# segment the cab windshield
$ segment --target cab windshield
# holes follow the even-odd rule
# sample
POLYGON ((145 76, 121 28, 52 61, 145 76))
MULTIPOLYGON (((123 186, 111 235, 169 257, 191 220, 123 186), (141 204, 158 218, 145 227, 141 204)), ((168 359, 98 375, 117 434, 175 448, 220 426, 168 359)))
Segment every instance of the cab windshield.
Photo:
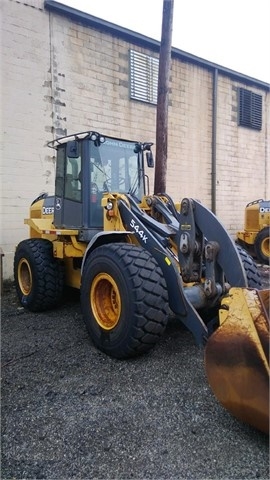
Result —
POLYGON ((142 153, 136 153, 136 143, 123 140, 112 139, 105 136, 105 141, 98 146, 90 139, 90 162, 91 182, 97 185, 97 190, 101 192, 122 193, 129 193, 140 201, 144 193, 144 178, 142 164, 142 153))

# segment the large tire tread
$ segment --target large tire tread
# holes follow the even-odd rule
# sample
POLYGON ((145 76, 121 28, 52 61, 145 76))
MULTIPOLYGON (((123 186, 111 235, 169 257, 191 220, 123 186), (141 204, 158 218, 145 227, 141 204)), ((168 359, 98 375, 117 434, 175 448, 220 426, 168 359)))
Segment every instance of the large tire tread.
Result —
POLYGON ((268 246, 269 244, 269 240, 270 234, 269 227, 265 227, 257 234, 254 245, 255 254, 258 260, 263 264, 269 264, 270 257, 269 256, 269 251, 267 248, 266 251, 268 255, 264 253, 263 248, 262 246, 263 242, 268 240, 268 246))
POLYGON ((246 274, 248 282, 248 287, 251 288, 261 289, 262 287, 261 277, 258 269, 256 264, 253 259, 246 251, 246 250, 238 245, 236 245, 239 254, 243 264, 246 274))
POLYGON ((83 315, 88 329, 93 342, 99 349, 112 356, 118 358, 127 358, 136 356, 151 350, 161 337, 166 327, 168 319, 168 298, 166 284, 162 274, 161 270, 155 260, 148 251, 134 245, 122 243, 118 243, 98 247, 95 251, 91 253, 83 273, 81 293, 81 300, 83 315), (89 274, 91 277, 92 266, 100 260, 110 263, 113 262, 118 265, 129 288, 130 301, 132 304, 132 318, 126 318, 122 320, 130 323, 129 332, 122 340, 111 341, 110 335, 106 335, 106 331, 99 335, 93 325, 94 320, 89 310, 89 274), (104 336, 108 338, 103 342, 104 336))
POLYGON ((64 283, 64 269, 60 261, 53 257, 52 248, 52 242, 42 239, 27 239, 19 243, 16 250, 14 258, 14 275, 16 290, 21 304, 26 308, 33 312, 44 311, 56 307, 61 301, 63 293, 64 283), (31 290, 27 296, 21 290, 18 277, 18 266, 21 259, 26 259, 30 266, 33 281, 31 290))

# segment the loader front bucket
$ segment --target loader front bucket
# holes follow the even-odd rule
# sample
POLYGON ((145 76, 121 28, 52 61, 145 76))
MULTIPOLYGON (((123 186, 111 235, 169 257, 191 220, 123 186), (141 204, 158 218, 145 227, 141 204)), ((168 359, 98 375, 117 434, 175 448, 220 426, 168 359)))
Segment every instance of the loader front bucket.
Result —
POLYGON ((269 433, 269 298, 270 290, 257 290, 245 288, 231 288, 227 296, 223 298, 219 314, 220 325, 208 340, 205 349, 205 367, 209 383, 217 399, 233 416, 265 433, 269 433))

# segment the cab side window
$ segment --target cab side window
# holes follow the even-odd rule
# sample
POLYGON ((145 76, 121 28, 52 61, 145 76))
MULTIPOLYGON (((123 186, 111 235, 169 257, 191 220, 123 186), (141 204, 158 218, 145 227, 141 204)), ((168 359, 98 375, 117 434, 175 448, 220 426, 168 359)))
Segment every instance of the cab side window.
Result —
POLYGON ((81 146, 79 143, 79 155, 75 158, 67 156, 66 157, 65 180, 65 189, 64 194, 65 198, 72 200, 81 202, 82 198, 81 181, 80 183, 79 174, 81 171, 81 153, 80 155, 81 146))

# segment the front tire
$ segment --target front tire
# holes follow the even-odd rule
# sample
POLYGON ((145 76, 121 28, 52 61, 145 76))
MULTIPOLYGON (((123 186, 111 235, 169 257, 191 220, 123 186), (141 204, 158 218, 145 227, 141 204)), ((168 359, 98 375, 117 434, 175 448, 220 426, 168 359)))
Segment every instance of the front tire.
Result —
POLYGON ((62 298, 64 282, 64 275, 63 268, 60 262, 53 257, 52 244, 50 241, 43 239, 28 239, 19 243, 16 249, 14 260, 14 273, 15 285, 19 300, 24 307, 33 312, 44 311, 54 307, 59 304, 62 298))
POLYGON ((261 281, 261 277, 256 264, 251 256, 247 253, 245 249, 241 248, 238 244, 236 247, 240 256, 242 263, 244 267, 247 278, 249 288, 261 289, 262 285, 261 281))
POLYGON ((257 234, 254 245, 255 254, 257 258, 261 263, 265 264, 269 264, 270 256, 270 236, 269 227, 265 227, 257 234))
POLYGON ((81 305, 84 319, 93 342, 98 349, 115 358, 129 358, 146 352, 153 348, 160 338, 165 330, 168 318, 168 299, 166 285, 161 270, 153 257, 145 249, 129 244, 120 243, 101 246, 92 252, 87 260, 82 276, 81 295, 81 305))

